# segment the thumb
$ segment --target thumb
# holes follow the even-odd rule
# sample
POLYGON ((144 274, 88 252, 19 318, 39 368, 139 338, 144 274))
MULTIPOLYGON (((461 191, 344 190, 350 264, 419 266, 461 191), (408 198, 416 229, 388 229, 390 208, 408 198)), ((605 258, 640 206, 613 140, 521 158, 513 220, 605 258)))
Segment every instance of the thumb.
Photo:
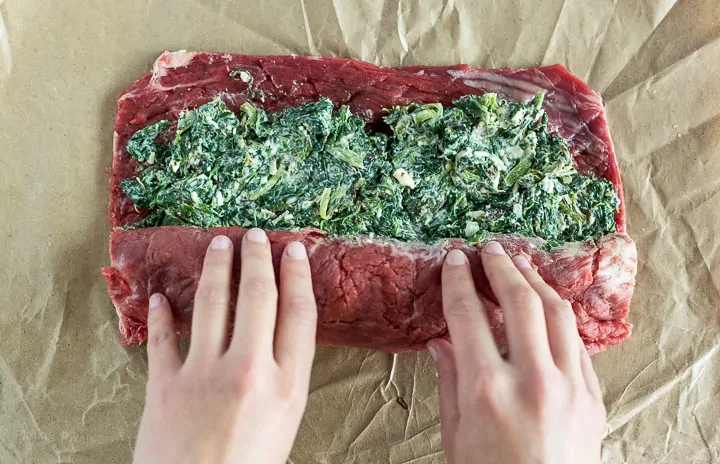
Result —
POLYGON ((440 404, 441 422, 442 433, 445 438, 452 436, 459 420, 458 394, 457 379, 457 370, 453 348, 447 340, 438 338, 429 341, 427 346, 431 355, 436 362, 438 373, 438 384, 440 404))
POLYGON ((149 379, 163 380, 168 376, 175 373, 182 365, 172 313, 169 302, 166 297, 160 294, 153 294, 149 301, 148 324, 148 341, 147 346, 149 373, 149 379))

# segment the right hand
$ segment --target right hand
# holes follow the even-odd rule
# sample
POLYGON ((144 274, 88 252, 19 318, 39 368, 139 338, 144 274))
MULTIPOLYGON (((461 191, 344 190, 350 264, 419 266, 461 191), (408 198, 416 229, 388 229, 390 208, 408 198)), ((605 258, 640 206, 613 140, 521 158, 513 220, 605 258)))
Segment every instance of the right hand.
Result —
POLYGON ((446 258, 442 275, 443 308, 453 344, 441 339, 431 340, 428 346, 438 366, 442 437, 447 461, 452 464, 465 463, 574 463, 591 464, 600 462, 601 440, 606 417, 599 383, 588 354, 579 336, 572 307, 547 285, 524 257, 518 256, 511 260, 499 244, 492 242, 483 249, 482 260, 487 277, 503 311, 509 352, 506 360, 500 353, 493 339, 483 304, 478 297, 467 259, 459 250, 451 251, 446 258))

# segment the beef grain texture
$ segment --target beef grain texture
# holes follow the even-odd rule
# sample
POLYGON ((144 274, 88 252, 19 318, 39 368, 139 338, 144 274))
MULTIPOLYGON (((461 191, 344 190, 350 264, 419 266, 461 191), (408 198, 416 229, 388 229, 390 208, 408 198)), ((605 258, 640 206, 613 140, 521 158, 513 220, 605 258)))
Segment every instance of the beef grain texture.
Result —
MULTIPOLYGON (((302 241, 308 249, 319 316, 317 338, 318 344, 375 348, 393 352, 422 349, 430 338, 448 336, 441 304, 440 274, 444 257, 449 249, 462 249, 468 256, 479 294, 485 306, 496 341, 504 344, 503 316, 482 269, 480 257, 481 245, 469 245, 463 240, 447 240, 434 245, 410 244, 388 239, 354 238, 329 238, 316 231, 309 230, 297 233, 274 231, 268 232, 276 271, 284 248, 292 240, 302 241)), ((167 226, 126 231, 116 230, 111 234, 110 247, 113 266, 102 270, 109 283, 109 293, 120 314, 122 342, 127 345, 144 341, 147 337, 147 300, 153 292, 163 292, 171 302, 178 330, 184 337, 190 333, 194 294, 202 268, 203 257, 212 237, 221 234, 229 235, 235 246, 235 263, 233 271, 233 299, 236 295, 239 279, 241 239, 246 230, 238 227, 205 229, 191 227, 167 226)), ((630 334, 630 325, 625 322, 634 284, 636 255, 634 243, 624 234, 612 234, 593 242, 569 244, 548 252, 540 251, 543 240, 511 235, 494 236, 511 255, 522 254, 529 258, 543 278, 563 297, 572 303, 577 319, 580 334, 589 350, 594 353, 617 343, 630 334)))
MULTIPOLYGON (((253 101, 271 112, 327 96, 338 105, 347 104, 371 126, 378 123, 386 107, 414 102, 449 104, 461 95, 494 92, 515 101, 528 101, 539 91, 547 92, 543 108, 548 112, 550 129, 567 140, 576 165, 582 173, 604 177, 613 183, 622 202, 616 217, 618 233, 580 244, 568 244, 548 252, 541 251, 544 241, 515 235, 494 236, 511 254, 524 253, 555 290, 573 304, 580 334, 592 354, 629 336, 631 327, 625 320, 633 290, 637 261, 634 243, 626 234, 622 186, 600 96, 560 65, 526 69, 473 69, 467 66, 383 68, 356 60, 287 56, 254 56, 187 52, 164 52, 156 61, 152 71, 141 78, 119 96, 114 139, 113 173, 110 182, 109 218, 114 227, 134 224, 147 213, 136 209, 118 184, 137 173, 138 166, 125 149, 133 132, 162 119, 176 120, 182 110, 197 107, 219 96, 235 111, 248 99, 248 85, 229 73, 243 69, 254 76, 253 88, 264 91, 265 102, 253 101)), ((444 255, 451 248, 462 248, 469 256, 479 294, 485 304, 497 343, 505 343, 502 313, 480 267, 479 245, 469 245, 461 240, 447 240, 434 245, 408 244, 393 240, 362 238, 329 238, 310 230, 297 233, 269 232, 276 266, 285 243, 300 239, 309 249, 319 315, 318 344, 365 347, 395 352, 423 349, 428 339, 448 336, 441 306, 440 271, 444 255)), ((230 235, 238 250, 244 229, 237 228, 160 227, 134 230, 113 230, 110 240, 111 267, 102 270, 120 319, 121 342, 126 345, 141 342, 147 338, 147 299, 154 292, 166 293, 172 305, 178 330, 184 337, 190 333, 193 297, 199 278, 204 252, 213 235, 230 235)), ((233 285, 237 288, 239 257, 236 257, 233 285)))

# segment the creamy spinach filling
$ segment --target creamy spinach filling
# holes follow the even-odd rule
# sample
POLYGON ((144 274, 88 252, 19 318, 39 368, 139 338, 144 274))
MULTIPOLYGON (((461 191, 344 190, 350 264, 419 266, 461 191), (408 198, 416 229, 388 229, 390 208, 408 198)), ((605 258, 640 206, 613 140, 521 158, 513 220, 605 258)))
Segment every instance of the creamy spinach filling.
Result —
POLYGON ((491 233, 514 233, 546 239, 551 244, 596 238, 615 231, 614 214, 619 204, 613 185, 607 180, 578 174, 564 139, 548 133, 548 118, 542 108, 543 93, 528 104, 504 100, 491 92, 481 96, 467 95, 445 108, 440 103, 399 106, 388 109, 384 121, 386 132, 369 130, 345 105, 336 110, 327 97, 271 114, 247 101, 236 115, 219 99, 181 114, 168 144, 158 140, 158 136, 172 131, 169 121, 161 121, 136 132, 127 143, 127 152, 142 165, 138 176, 121 182, 121 187, 137 207, 151 211, 136 227, 187 225, 206 227, 235 226, 293 230, 314 227, 336 236, 372 235, 429 243, 454 236, 477 242, 491 233))

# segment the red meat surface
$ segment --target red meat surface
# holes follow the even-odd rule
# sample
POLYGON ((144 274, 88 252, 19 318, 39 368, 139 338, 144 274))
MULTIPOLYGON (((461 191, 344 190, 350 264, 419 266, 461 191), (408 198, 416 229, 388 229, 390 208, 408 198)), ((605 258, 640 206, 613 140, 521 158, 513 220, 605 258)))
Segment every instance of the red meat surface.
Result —
MULTIPOLYGON (((135 224, 147 213, 136 208, 120 188, 120 181, 138 174, 138 165, 125 150, 128 140, 137 130, 163 119, 175 120, 184 109, 197 107, 219 96, 234 111, 248 99, 248 84, 230 75, 232 71, 245 70, 254 77, 253 88, 264 91, 265 102, 252 101, 270 112, 316 100, 322 94, 338 105, 347 104, 356 115, 367 121, 370 128, 377 124, 387 107, 401 104, 440 102, 446 105, 463 95, 495 92, 507 99, 527 102, 539 91, 547 92, 543 106, 548 115, 550 131, 566 139, 578 171, 610 180, 622 202, 616 214, 617 232, 590 243, 569 244, 544 253, 541 240, 514 235, 494 236, 512 254, 525 253, 550 285, 573 304, 581 336, 592 354, 629 336, 631 327, 625 320, 633 290, 637 262, 634 242, 626 235, 622 185, 600 95, 561 66, 521 69, 473 69, 468 66, 384 68, 356 60, 291 56, 254 56, 188 52, 166 52, 159 57, 152 70, 119 95, 115 130, 109 213, 113 227, 135 224)), ((269 232, 275 260, 290 240, 302 240, 309 248, 319 315, 318 344, 366 347, 395 352, 423 349, 428 339, 448 336, 440 302, 440 272, 443 256, 452 248, 462 248, 470 258, 478 291, 485 304, 498 343, 504 343, 503 317, 480 266, 479 245, 469 245, 461 240, 449 240, 433 245, 409 244, 393 240, 360 238, 330 238, 317 231, 291 232, 269 232)), ((152 292, 166 293, 172 305, 179 333, 189 335, 193 298, 207 245, 214 234, 228 234, 238 244, 245 229, 227 228, 160 227, 134 230, 113 230, 110 240, 111 266, 102 270, 109 283, 109 293, 119 314, 122 344, 141 343, 147 336, 147 299, 152 292)))
MULTIPOLYGON (((448 336, 441 303, 440 274, 445 253, 454 247, 463 250, 469 259, 479 294, 485 305, 496 341, 504 344, 503 316, 482 269, 480 257, 481 245, 469 245, 463 240, 447 240, 434 245, 410 244, 387 239, 327 237, 316 231, 291 232, 269 231, 269 236, 276 271, 285 245, 293 240, 302 241, 308 249, 319 316, 317 342, 323 345, 367 347, 394 352, 423 349, 428 339, 448 336)), ((238 227, 205 229, 179 226, 169 226, 113 232, 109 241, 113 266, 102 270, 109 283, 109 294, 119 311, 122 342, 126 344, 140 343, 147 338, 147 301, 152 292, 163 292, 171 302, 178 330, 183 337, 190 334, 194 294, 201 273, 204 254, 213 235, 225 234, 234 242, 236 253, 233 275, 234 288, 232 294, 236 296, 239 279, 241 239, 246 230, 238 227)), ((511 255, 522 254, 529 258, 543 278, 564 298, 571 302, 576 314, 580 334, 591 354, 618 343, 630 334, 630 325, 623 320, 628 312, 634 283, 636 256, 634 243, 624 234, 612 234, 593 242, 568 244, 548 252, 541 250, 544 241, 515 235, 494 236, 511 255)))

